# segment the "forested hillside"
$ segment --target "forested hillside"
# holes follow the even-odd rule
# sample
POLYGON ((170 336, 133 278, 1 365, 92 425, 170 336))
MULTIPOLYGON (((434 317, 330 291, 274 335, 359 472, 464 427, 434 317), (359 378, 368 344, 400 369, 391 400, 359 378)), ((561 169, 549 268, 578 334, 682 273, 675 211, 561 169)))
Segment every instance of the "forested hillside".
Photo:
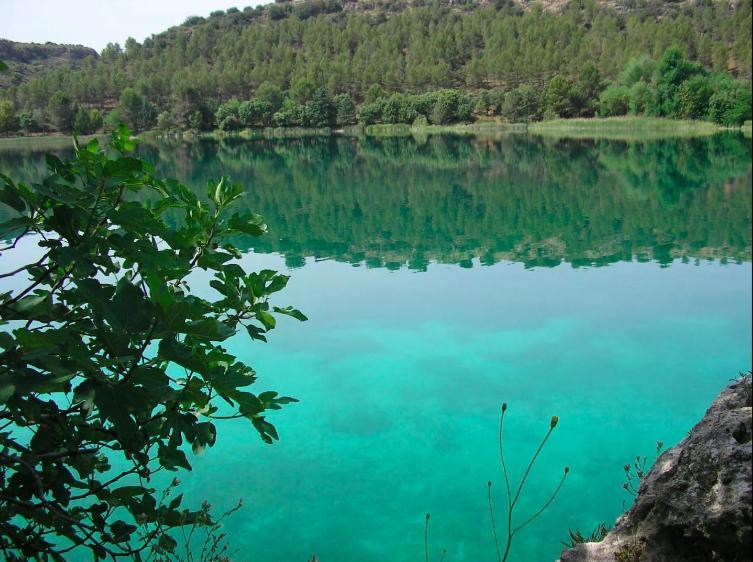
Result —
MULTIPOLYGON (((125 119, 136 129, 155 127, 208 129, 219 126, 223 117, 233 116, 229 128, 266 125, 317 126, 323 120, 336 125, 338 111, 344 118, 340 124, 355 121, 356 107, 401 92, 420 93, 452 88, 471 96, 483 91, 496 92, 498 102, 472 100, 475 115, 499 115, 505 94, 524 84, 540 92, 557 76, 556 88, 576 86, 594 91, 579 92, 581 101, 560 112, 557 104, 543 104, 527 117, 532 120, 543 114, 594 115, 601 90, 638 56, 659 60, 668 47, 678 46, 684 56, 700 68, 735 77, 751 84, 751 1, 632 2, 581 0, 566 2, 455 1, 399 0, 348 3, 340 0, 313 0, 215 12, 206 18, 196 17, 140 43, 129 38, 124 47, 109 45, 98 58, 86 58, 80 70, 53 70, 2 92, 19 117, 16 129, 97 129, 106 113, 119 105, 121 109, 109 120, 125 119), (245 121, 235 112, 216 115, 220 103, 229 99, 250 100, 255 97, 271 106, 251 108, 245 121), (326 97, 332 116, 310 117, 302 107, 314 100, 317 89, 320 103, 326 97), (79 125, 60 117, 79 114, 79 125)), ((359 119, 364 122, 396 122, 378 113, 359 119)), ((462 121, 469 113, 464 109, 454 116, 462 121)), ((649 85, 653 76, 637 76, 649 85)), ((406 116, 416 117, 423 112, 409 111, 406 116)), ((624 96, 616 102, 620 112, 624 96)))
POLYGON ((24 82, 39 74, 53 69, 70 70, 78 67, 84 59, 91 57, 95 58, 99 55, 95 50, 79 45, 65 45, 50 43, 41 44, 35 43, 21 43, 0 39, 0 57, 9 67, 8 72, 0 73, 0 88, 4 88, 24 82))

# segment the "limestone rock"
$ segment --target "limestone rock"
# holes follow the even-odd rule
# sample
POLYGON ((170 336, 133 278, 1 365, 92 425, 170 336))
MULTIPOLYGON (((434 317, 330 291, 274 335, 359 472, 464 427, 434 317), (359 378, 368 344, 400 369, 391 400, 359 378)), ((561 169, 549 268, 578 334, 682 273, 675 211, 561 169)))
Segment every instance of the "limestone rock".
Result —
POLYGON ((680 443, 660 455, 642 482, 634 505, 617 520, 615 527, 602 542, 581 544, 562 553, 560 562, 633 562, 710 561, 741 562, 753 560, 752 544, 751 437, 751 377, 746 376, 727 387, 715 400, 702 419, 680 443))

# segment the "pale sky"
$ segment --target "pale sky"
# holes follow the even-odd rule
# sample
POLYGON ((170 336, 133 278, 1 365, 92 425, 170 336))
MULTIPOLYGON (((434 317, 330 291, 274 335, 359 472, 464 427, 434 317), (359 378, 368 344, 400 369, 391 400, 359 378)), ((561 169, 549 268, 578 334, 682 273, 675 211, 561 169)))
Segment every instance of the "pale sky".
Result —
POLYGON ((130 35, 140 42, 151 35, 183 22, 190 15, 208 16, 214 10, 236 7, 242 10, 246 6, 270 3, 274 0, 29 0, 0 0, 0 38, 26 42, 79 44, 91 47, 99 51, 109 42, 116 42, 122 45, 130 35))

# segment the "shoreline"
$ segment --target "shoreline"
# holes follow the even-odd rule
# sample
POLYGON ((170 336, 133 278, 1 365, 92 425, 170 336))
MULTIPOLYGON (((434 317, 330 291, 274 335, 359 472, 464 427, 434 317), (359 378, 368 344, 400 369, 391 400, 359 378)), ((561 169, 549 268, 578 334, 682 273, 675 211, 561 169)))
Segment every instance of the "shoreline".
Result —
MULTIPOLYGON (((166 132, 151 130, 140 133, 143 138, 171 138, 185 140, 205 139, 220 140, 265 140, 335 136, 384 138, 405 137, 411 136, 420 138, 435 134, 476 135, 482 136, 523 133, 556 138, 620 140, 648 140, 666 138, 681 138, 709 136, 725 132, 739 132, 747 137, 751 137, 752 123, 748 121, 739 127, 724 127, 708 121, 682 120, 633 116, 620 117, 559 119, 529 123, 511 123, 495 121, 485 121, 444 125, 424 125, 392 124, 354 125, 338 128, 270 127, 228 132, 218 130, 203 132, 186 131, 166 132)), ((38 148, 40 144, 53 148, 69 145, 72 136, 60 133, 15 136, 0 137, 0 149, 31 147, 38 148)), ((108 138, 108 131, 78 136, 82 143, 95 138, 108 138)))

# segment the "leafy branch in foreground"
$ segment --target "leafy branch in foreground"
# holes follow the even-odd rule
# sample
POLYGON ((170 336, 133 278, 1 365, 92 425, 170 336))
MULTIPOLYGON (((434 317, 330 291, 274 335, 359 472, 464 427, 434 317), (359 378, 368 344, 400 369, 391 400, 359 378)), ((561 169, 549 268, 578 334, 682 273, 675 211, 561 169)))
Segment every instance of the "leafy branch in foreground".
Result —
POLYGON ((69 552, 90 551, 93 558, 141 560, 150 553, 170 554, 178 543, 170 534, 187 525, 215 525, 205 508, 194 512, 182 506, 182 495, 159 498, 152 477, 161 471, 192 470, 185 451, 189 444, 195 453, 216 443, 215 419, 246 419, 268 444, 279 436, 263 414, 295 400, 270 391, 254 394, 248 389, 257 379, 254 371, 220 345, 241 331, 260 341, 276 324, 274 312, 306 320, 297 309, 271 307, 268 298, 285 287, 289 278, 269 269, 249 274, 233 261, 242 255, 228 240, 241 235, 261 236, 267 229, 261 216, 228 212, 244 191, 226 178, 210 184, 207 200, 201 200, 180 182, 156 178, 150 165, 130 155, 136 146, 124 126, 114 132, 108 153, 94 140, 82 147, 74 138, 75 156, 67 162, 48 154, 49 177, 31 186, 0 174, 0 202, 14 210, 17 216, 0 225, 1 253, 9 270, 0 273, 0 281, 14 288, 0 293, 0 551, 7 560, 64 560, 69 552), (193 291, 199 280, 188 276, 199 268, 208 272, 212 290, 193 291))
POLYGON ((508 408, 505 402, 501 408, 499 428, 499 446, 500 460, 505 481, 505 487, 507 499, 506 520, 507 533, 504 551, 501 551, 497 533, 492 500, 492 482, 488 481, 488 503, 493 537, 499 562, 507 561, 514 536, 541 515, 552 503, 562 487, 569 472, 569 467, 565 467, 559 484, 541 508, 519 525, 513 527, 513 515, 522 491, 534 464, 558 423, 558 416, 552 416, 549 429, 539 445, 528 465, 518 486, 513 496, 510 484, 510 479, 504 455, 503 442, 503 434, 505 414, 508 408))

